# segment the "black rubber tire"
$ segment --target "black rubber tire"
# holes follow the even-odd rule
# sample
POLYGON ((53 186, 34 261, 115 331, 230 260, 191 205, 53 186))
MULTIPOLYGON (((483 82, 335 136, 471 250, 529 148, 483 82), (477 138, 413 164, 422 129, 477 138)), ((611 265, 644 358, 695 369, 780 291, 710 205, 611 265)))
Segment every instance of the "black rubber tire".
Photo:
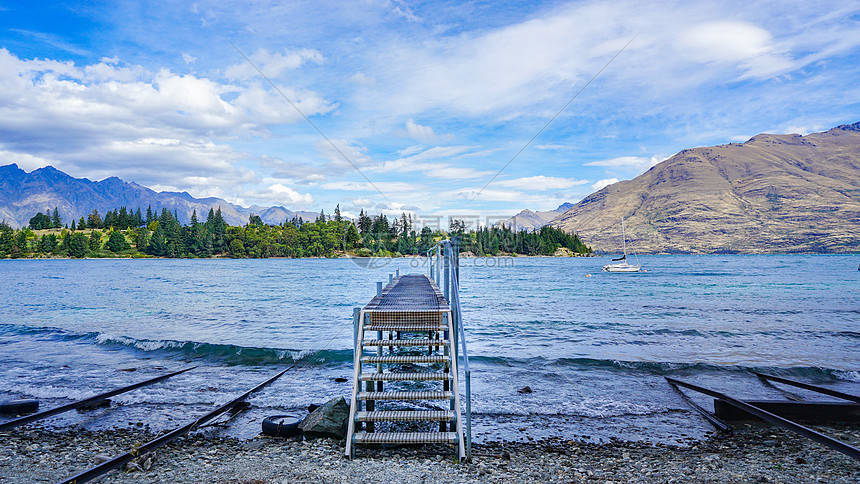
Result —
POLYGON ((299 424, 302 420, 297 417, 290 415, 278 415, 267 417, 262 421, 262 432, 266 435, 276 437, 292 437, 300 434, 299 424))
POLYGON ((37 411, 39 407, 39 404, 37 400, 22 399, 12 401, 0 402, 0 415, 23 415, 33 413, 37 411))

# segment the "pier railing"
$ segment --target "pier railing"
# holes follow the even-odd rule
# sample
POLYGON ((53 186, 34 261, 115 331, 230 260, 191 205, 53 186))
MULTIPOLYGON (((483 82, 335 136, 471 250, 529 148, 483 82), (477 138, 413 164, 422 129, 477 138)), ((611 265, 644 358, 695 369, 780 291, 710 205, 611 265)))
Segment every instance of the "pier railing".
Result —
POLYGON ((429 275, 442 290, 444 296, 451 307, 454 330, 452 347, 455 359, 459 359, 465 375, 465 427, 466 453, 467 459, 471 459, 471 375, 460 302, 459 289, 459 238, 455 238, 443 240, 438 242, 426 252, 429 259, 429 275))

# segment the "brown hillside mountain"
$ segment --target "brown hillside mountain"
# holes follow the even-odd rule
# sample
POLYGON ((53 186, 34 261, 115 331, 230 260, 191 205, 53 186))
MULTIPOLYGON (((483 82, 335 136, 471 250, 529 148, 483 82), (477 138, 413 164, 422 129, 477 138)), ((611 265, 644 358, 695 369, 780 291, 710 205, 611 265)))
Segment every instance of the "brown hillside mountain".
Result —
POLYGON ((621 217, 625 220, 628 247, 639 253, 705 253, 860 252, 860 122, 805 136, 760 134, 746 142, 684 150, 632 180, 613 184, 587 197, 549 224, 569 232, 576 232, 586 244, 600 252, 619 252, 621 242, 621 217))

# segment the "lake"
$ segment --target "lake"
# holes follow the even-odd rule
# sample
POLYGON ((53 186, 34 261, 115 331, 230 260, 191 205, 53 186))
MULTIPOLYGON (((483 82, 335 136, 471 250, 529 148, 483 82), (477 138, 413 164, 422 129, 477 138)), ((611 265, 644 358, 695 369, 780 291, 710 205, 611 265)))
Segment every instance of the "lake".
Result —
MULTIPOLYGON (((712 431, 665 383, 663 375, 694 382, 735 396, 784 399, 778 390, 763 385, 750 371, 769 372, 860 395, 860 255, 641 256, 642 274, 601 273, 605 258, 461 258, 461 297, 471 366, 475 441, 538 439, 551 436, 600 442, 612 438, 684 443, 703 438, 712 431), (533 393, 516 392, 527 385, 533 393)), ((334 381, 352 376, 352 308, 366 304, 390 272, 426 273, 425 260, 402 258, 367 263, 347 259, 193 260, 0 260, 4 295, 0 300, 0 399, 39 398, 44 409, 193 365, 196 369, 163 382, 113 398, 117 405, 84 413, 72 412, 47 419, 42 425, 56 428, 71 425, 94 429, 142 425, 156 431, 176 427, 237 396, 281 369, 297 364, 283 378, 249 400, 254 407, 219 433, 246 438, 257 434, 263 416, 301 411, 308 405, 349 393, 351 382, 334 381)))

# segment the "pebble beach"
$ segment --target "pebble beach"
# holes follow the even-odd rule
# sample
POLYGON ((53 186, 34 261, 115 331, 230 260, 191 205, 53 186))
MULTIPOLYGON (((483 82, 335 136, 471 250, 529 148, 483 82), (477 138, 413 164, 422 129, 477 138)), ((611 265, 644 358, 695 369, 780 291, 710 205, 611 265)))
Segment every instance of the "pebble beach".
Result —
MULTIPOLYGON (((737 426, 733 436, 717 436, 683 447, 637 442, 616 441, 600 444, 554 439, 528 443, 493 442, 474 446, 472 462, 455 462, 452 449, 432 446, 388 449, 361 449, 354 461, 343 458, 343 440, 330 439, 274 438, 261 435, 249 440, 218 437, 216 432, 203 432, 186 436, 156 450, 154 455, 142 455, 125 468, 112 471, 96 481, 106 483, 220 483, 265 484, 387 482, 392 483, 508 483, 517 482, 684 483, 747 483, 751 482, 798 483, 860 483, 860 462, 790 432, 762 424, 749 423, 737 426)), ((98 431, 70 430, 59 432, 28 429, 0 433, 0 482, 33 483, 60 481, 158 436, 133 430, 98 431)), ((860 427, 815 427, 820 431, 856 446, 860 443, 860 427)))

